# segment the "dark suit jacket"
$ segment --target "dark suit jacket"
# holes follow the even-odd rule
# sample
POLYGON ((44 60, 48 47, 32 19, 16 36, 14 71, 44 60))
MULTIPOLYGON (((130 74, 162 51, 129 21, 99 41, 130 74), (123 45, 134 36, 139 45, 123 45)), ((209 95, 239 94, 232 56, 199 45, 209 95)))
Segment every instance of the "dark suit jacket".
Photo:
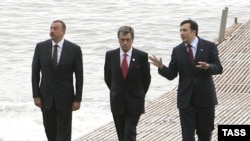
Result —
POLYGON ((46 41, 38 43, 35 49, 32 65, 32 81, 33 97, 40 97, 42 100, 43 108, 50 109, 54 103, 58 110, 67 110, 72 107, 73 101, 81 101, 82 97, 83 73, 82 55, 81 48, 77 45, 73 43, 66 40, 64 42, 59 63, 57 68, 58 69, 54 70, 52 60, 52 40, 46 40, 46 41), (75 73, 76 89, 74 93, 73 77, 73 73, 75 73), (41 71, 41 76, 39 75, 41 71))
POLYGON ((213 43, 199 38, 195 59, 195 65, 192 65, 189 60, 187 53, 187 49, 184 43, 182 43, 173 49, 171 60, 168 67, 164 66, 162 70, 158 68, 159 74, 160 74, 170 80, 174 79, 179 72, 179 81, 177 99, 177 104, 178 108, 182 109, 187 107, 190 101, 192 95, 193 95, 193 99, 196 105, 200 107, 208 107, 213 106, 217 104, 217 100, 214 82, 213 81, 212 75, 221 74, 223 69, 218 56, 218 51, 216 45, 213 43), (199 61, 204 61, 210 64, 210 67, 206 70, 195 68, 195 66, 199 61))
POLYGON ((120 64, 120 48, 114 50, 106 52, 106 57, 104 69, 105 82, 110 90, 110 94, 111 110, 114 113, 119 114, 123 114, 127 111, 131 114, 140 114, 145 112, 144 106, 145 100, 145 96, 150 84, 151 80, 150 70, 150 66, 148 62, 148 54, 142 51, 133 48, 132 53, 131 59, 128 71, 127 78, 125 79, 123 78, 121 69, 120 64))

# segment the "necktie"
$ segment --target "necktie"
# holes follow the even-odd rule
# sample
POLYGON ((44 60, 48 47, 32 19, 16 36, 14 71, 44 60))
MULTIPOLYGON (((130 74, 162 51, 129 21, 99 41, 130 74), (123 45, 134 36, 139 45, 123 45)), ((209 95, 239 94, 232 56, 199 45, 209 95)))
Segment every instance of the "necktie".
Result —
POLYGON ((121 67, 123 76, 124 78, 125 79, 127 75, 128 69, 128 65, 126 57, 129 56, 127 54, 123 54, 124 57, 123 58, 121 67))
POLYGON ((57 49, 58 45, 56 45, 58 44, 54 45, 54 49, 52 58, 53 62, 54 69, 58 68, 57 67, 57 49))
POLYGON ((191 63, 192 64, 194 64, 194 60, 193 53, 191 47, 193 47, 189 44, 187 45, 188 49, 188 56, 191 63))

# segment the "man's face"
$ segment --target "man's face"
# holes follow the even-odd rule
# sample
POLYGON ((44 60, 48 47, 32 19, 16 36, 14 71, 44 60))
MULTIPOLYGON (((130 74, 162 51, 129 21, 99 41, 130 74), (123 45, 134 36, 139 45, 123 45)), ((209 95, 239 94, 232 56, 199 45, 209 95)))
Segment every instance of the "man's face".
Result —
POLYGON ((130 51, 130 49, 132 45, 133 41, 131 33, 129 33, 124 35, 123 33, 119 33, 119 42, 121 47, 124 52, 127 52, 129 49, 130 51))
POLYGON ((187 24, 183 24, 180 28, 180 32, 181 38, 184 43, 191 43, 194 39, 196 36, 196 31, 195 30, 191 30, 190 25, 190 23, 185 23, 187 24))
POLYGON ((62 24, 59 22, 55 22, 51 24, 50 31, 50 35, 51 39, 55 41, 56 42, 60 42, 58 41, 62 40, 63 37, 65 32, 63 28, 62 29, 62 24))

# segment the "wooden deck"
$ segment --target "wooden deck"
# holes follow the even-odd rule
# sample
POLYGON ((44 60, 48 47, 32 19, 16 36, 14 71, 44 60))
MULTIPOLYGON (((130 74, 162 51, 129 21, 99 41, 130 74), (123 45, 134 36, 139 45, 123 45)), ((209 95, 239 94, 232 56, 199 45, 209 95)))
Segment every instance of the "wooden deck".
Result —
MULTIPOLYGON (((224 71, 222 75, 214 76, 219 103, 216 107, 215 129, 213 133, 212 141, 217 141, 217 125, 222 124, 250 124, 250 20, 246 24, 235 24, 228 28, 225 35, 225 40, 218 47, 224 71)), ((137 130, 138 133, 137 138, 138 141, 181 141, 181 130, 179 120, 179 113, 176 104, 176 87, 173 90, 163 95, 154 101, 150 102, 146 105, 146 113, 142 115, 137 130)), ((113 122, 111 122, 75 141, 118 141, 113 122)))

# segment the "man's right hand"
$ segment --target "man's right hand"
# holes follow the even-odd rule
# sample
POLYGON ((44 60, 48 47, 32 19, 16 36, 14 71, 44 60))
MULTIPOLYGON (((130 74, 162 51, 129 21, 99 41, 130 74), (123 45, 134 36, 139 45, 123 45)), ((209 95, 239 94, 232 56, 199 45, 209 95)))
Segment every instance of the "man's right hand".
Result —
POLYGON ((161 69, 162 69, 164 65, 163 66, 162 59, 161 58, 157 59, 159 58, 155 58, 157 57, 153 55, 151 56, 149 56, 149 60, 153 62, 149 62, 152 64, 161 69))
POLYGON ((41 108, 42 106, 42 102, 40 97, 36 97, 35 99, 34 97, 34 102, 36 106, 41 108))

